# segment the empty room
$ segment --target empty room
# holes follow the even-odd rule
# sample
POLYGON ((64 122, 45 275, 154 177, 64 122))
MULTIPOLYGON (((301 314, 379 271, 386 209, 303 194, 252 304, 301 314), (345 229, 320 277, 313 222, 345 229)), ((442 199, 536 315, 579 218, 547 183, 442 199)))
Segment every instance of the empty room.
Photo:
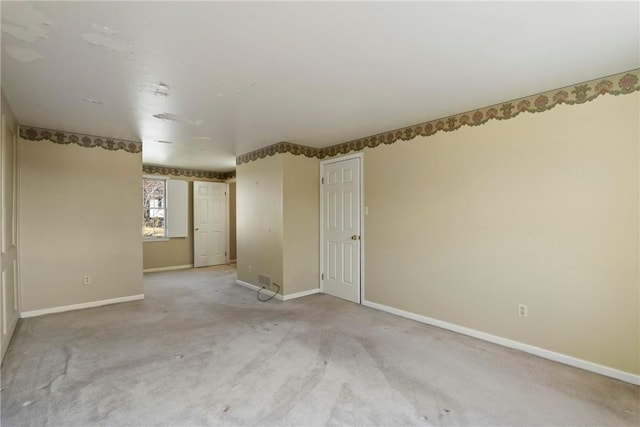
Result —
POLYGON ((640 2, 279 1, 1 1, 0 260, 1 426, 640 426, 640 2))

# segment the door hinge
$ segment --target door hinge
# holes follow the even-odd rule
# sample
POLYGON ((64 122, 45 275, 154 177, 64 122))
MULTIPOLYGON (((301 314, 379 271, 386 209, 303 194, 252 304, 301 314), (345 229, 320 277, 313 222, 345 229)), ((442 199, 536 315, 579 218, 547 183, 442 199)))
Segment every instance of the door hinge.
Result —
POLYGON ((321 183, 324 184, 324 177, 321 178, 321 183))
POLYGON ((324 280, 324 275, 322 272, 321 276, 321 280, 324 280))
POLYGON ((225 256, 227 256, 227 252, 225 250, 225 256))

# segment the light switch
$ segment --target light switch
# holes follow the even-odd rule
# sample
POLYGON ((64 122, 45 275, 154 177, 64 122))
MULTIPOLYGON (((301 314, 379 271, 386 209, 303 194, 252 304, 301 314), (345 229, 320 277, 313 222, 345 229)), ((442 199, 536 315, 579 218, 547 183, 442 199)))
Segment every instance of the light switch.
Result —
POLYGON ((364 215, 368 215, 369 211, 368 213, 368 206, 365 206, 364 209, 364 215))

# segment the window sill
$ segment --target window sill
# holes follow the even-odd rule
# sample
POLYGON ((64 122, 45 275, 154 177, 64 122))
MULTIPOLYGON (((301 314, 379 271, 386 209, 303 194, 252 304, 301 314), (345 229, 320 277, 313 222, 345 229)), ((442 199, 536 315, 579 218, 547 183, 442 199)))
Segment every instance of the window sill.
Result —
POLYGON ((154 242, 166 242, 170 240, 169 238, 143 238, 143 243, 154 242))

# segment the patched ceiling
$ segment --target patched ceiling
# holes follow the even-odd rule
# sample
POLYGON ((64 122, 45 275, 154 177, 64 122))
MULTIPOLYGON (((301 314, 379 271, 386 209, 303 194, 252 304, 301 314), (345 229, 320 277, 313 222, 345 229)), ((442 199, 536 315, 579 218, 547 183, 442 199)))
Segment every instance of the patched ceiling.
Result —
POLYGON ((144 164, 223 172, 235 168, 235 156, 282 141, 319 148, 640 67, 640 4, 635 2, 166 2, 2 2, 2 88, 20 124, 142 142, 144 164))

